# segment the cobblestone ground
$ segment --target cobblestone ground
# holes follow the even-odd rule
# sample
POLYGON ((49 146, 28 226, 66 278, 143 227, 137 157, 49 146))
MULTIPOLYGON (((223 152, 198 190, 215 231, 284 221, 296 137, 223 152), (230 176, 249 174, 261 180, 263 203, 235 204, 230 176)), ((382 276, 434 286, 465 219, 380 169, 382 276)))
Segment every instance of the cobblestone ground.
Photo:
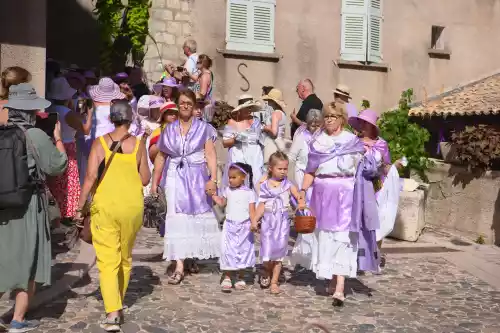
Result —
MULTIPOLYGON (((60 244, 64 239, 64 235, 52 235, 52 282, 55 283, 63 277, 64 275, 70 268, 73 262, 79 253, 77 248, 70 250, 65 246, 60 244)), ((5 295, 0 301, 0 313, 6 313, 14 304, 13 300, 9 299, 9 295, 5 295)), ((42 291, 50 287, 48 286, 44 287, 39 287, 38 292, 42 291)))
MULTIPOLYGON (((204 262, 200 274, 187 277, 180 286, 171 286, 167 284, 165 272, 166 264, 157 256, 144 256, 136 258, 127 298, 126 323, 123 327, 123 332, 173 333, 218 332, 230 333, 239 332, 321 332, 317 329, 303 329, 307 323, 319 323, 325 326, 332 332, 351 332, 355 333, 372 332, 422 333, 431 332, 448 333, 471 332, 500 333, 500 292, 467 273, 461 271, 440 257, 430 256, 389 256, 383 275, 367 275, 348 282, 348 288, 353 290, 343 308, 333 308, 329 297, 325 295, 325 282, 316 282, 311 274, 286 272, 287 282, 282 284, 283 293, 276 297, 252 284, 247 290, 223 294, 218 287, 219 277, 216 262, 204 262)), ((33 313, 34 317, 42 320, 42 327, 36 332, 53 333, 80 332, 103 332, 97 325, 104 311, 98 286, 97 271, 93 268, 88 279, 62 297, 33 313)), ((137 248, 156 248, 162 242, 155 234, 142 231, 138 241, 137 248)), ((248 277, 250 283, 255 278, 250 271, 248 277)))

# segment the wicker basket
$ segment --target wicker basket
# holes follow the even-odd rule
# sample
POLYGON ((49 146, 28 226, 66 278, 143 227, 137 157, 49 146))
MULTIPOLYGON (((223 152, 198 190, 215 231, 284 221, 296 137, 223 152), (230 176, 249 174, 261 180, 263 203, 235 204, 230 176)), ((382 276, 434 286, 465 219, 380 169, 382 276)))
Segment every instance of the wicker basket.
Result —
MULTIPOLYGON (((295 212, 294 223, 295 229, 297 233, 305 234, 309 234, 313 232, 314 232, 316 225, 316 217, 314 216, 297 216, 296 214, 298 210, 298 208, 295 212)), ((307 206, 305 209, 310 210, 307 206)))

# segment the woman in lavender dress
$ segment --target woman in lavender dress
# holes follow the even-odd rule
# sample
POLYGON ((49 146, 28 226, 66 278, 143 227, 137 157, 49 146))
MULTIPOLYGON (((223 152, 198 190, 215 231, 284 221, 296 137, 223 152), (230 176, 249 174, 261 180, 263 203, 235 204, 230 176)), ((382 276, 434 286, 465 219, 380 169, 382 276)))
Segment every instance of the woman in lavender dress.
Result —
POLYGON ((165 191, 168 203, 165 224, 166 236, 163 241, 165 246, 163 258, 168 261, 176 260, 176 268, 169 280, 169 284, 179 284, 184 276, 184 260, 191 258, 207 259, 219 257, 221 235, 218 222, 213 211, 211 197, 215 194, 217 186, 217 173, 216 152, 214 143, 217 135, 213 127, 193 116, 193 111, 196 101, 195 94, 189 90, 179 92, 179 113, 178 120, 166 126, 158 142, 159 152, 155 160, 152 193, 156 195, 160 177, 165 177, 165 191))
POLYGON ((248 164, 252 167, 253 178, 252 180, 253 184, 257 184, 262 175, 262 169, 264 164, 262 148, 260 144, 261 134, 261 125, 260 121, 252 116, 252 113, 261 109, 260 104, 256 103, 252 100, 242 103, 231 112, 231 118, 228 122, 223 131, 223 146, 228 149, 228 160, 224 172, 222 181, 223 187, 228 187, 228 171, 231 164, 238 162, 248 164))
POLYGON ((356 277, 358 265, 358 249, 360 253, 359 265, 362 270, 378 270, 378 255, 375 237, 375 230, 379 227, 373 188, 371 184, 364 182, 363 176, 375 171, 376 167, 369 156, 364 156, 365 150, 363 143, 353 134, 343 129, 347 121, 347 115, 343 109, 336 109, 332 104, 325 108, 324 117, 325 121, 324 130, 311 142, 309 149, 308 162, 300 196, 304 198, 308 189, 313 186, 311 201, 311 209, 313 214, 317 219, 317 224, 314 236, 317 242, 313 249, 311 266, 317 277, 321 279, 332 279, 331 290, 335 284, 335 291, 333 295, 333 306, 342 306, 345 298, 344 291, 345 276, 356 277))
POLYGON ((373 182, 376 193, 377 202, 379 210, 380 229, 377 230, 377 239, 379 250, 381 249, 383 240, 393 229, 397 213, 400 190, 399 175, 397 170, 401 165, 401 161, 396 161, 392 166, 389 148, 387 142, 379 136, 379 129, 377 125, 378 116, 375 111, 368 109, 363 111, 358 115, 349 118, 349 123, 353 129, 357 131, 361 140, 364 144, 368 154, 372 155, 376 162, 379 170, 379 177, 375 178, 373 182))
MULTIPOLYGON (((315 109, 311 109, 308 113, 306 119, 306 125, 299 127, 295 133, 292 145, 288 154, 290 160, 295 166, 294 175, 295 173, 295 183, 301 186, 303 182, 305 170, 307 165, 309 150, 309 145, 315 133, 323 124, 323 116, 322 111, 315 109)), ((310 265, 311 262, 310 257, 312 253, 314 238, 313 234, 299 234, 294 247, 291 259, 292 263, 308 269, 312 268, 310 265)), ((310 205, 310 200, 312 193, 312 188, 309 188, 306 194, 306 205, 310 205)))

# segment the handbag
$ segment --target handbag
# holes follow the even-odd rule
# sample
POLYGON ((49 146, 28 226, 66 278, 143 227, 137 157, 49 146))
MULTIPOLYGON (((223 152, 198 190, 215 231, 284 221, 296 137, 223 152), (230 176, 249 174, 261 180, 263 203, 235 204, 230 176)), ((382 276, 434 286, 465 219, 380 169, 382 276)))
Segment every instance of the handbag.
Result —
POLYGON ((164 223, 166 212, 167 214, 167 205, 165 193, 160 185, 159 187, 158 187, 156 195, 149 195, 144 198, 144 211, 143 226, 146 228, 155 228, 159 230, 161 224, 164 223))
POLYGON ((81 240, 90 244, 92 243, 91 222, 90 209, 92 202, 94 196, 100 183, 101 183, 105 176, 115 155, 120 148, 123 142, 132 135, 127 134, 120 140, 114 148, 107 162, 99 180, 94 183, 89 194, 89 198, 86 202, 81 212, 83 217, 83 221, 79 221, 75 224, 79 231, 78 235, 81 240))

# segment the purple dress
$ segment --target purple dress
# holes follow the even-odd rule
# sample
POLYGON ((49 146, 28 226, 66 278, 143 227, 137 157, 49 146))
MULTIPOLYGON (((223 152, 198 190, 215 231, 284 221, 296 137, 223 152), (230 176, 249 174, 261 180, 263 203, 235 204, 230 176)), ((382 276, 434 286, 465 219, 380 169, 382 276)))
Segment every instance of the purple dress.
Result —
POLYGON ((221 195, 227 199, 226 212, 226 219, 223 226, 221 248, 221 255, 219 261, 221 271, 239 270, 255 266, 255 260, 254 235, 250 228, 251 224, 250 220, 249 209, 250 204, 255 204, 256 198, 253 190, 245 186, 233 189, 227 187, 221 195))
POLYGON ((292 184, 288 179, 284 179, 279 187, 272 188, 267 180, 261 184, 259 195, 259 203, 265 203, 265 210, 261 225, 261 240, 260 255, 263 262, 270 261, 282 261, 288 253, 288 244, 290 228, 288 209, 290 205, 290 191, 292 184))
POLYGON ((198 119, 193 119, 191 127, 185 136, 181 136, 179 121, 169 124, 162 133, 158 142, 158 148, 169 157, 165 166, 163 173, 167 203, 167 213, 165 221, 164 254, 164 259, 169 260, 192 258, 206 259, 220 256, 220 230, 212 206, 212 199, 205 194, 205 185, 209 178, 209 174, 206 162, 204 148, 207 141, 216 139, 216 133, 212 126, 198 119))

